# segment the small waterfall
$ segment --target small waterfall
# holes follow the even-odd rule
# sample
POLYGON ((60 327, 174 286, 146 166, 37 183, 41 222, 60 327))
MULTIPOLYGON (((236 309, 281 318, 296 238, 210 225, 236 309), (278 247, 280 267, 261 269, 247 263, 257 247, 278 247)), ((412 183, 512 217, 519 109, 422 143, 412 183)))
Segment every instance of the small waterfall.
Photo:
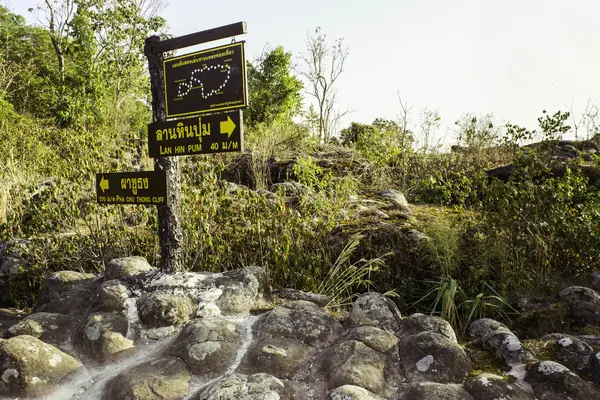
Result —
POLYGON ((136 298, 130 297, 125 300, 123 304, 125 308, 124 313, 128 323, 128 327, 126 335, 126 339, 134 340, 135 337, 136 327, 140 326, 140 323, 137 306, 137 302, 136 298))
POLYGON ((241 363, 253 340, 253 327, 259 316, 246 315, 248 316, 226 317, 226 318, 244 327, 245 335, 242 344, 239 349, 234 361, 225 373, 213 379, 206 381, 198 377, 193 377, 190 387, 190 394, 182 400, 190 400, 195 394, 208 387, 214 383, 234 373, 241 363))

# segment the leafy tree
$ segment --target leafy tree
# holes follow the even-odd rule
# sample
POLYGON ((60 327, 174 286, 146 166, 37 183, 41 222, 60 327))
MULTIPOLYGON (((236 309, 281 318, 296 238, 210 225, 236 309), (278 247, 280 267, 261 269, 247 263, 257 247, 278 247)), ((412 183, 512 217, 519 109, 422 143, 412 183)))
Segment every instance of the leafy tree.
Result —
POLYGON ((292 53, 284 51, 282 45, 273 49, 265 51, 253 66, 252 62, 247 62, 249 97, 250 97, 249 106, 244 115, 246 122, 250 125, 261 123, 269 124, 277 119, 284 118, 290 119, 298 114, 302 105, 302 94, 303 84, 299 79, 291 74, 291 65, 292 53))
POLYGON ((478 116, 474 114, 464 114, 461 118, 454 123, 458 128, 458 132, 457 132, 459 144, 462 145, 473 148, 483 148, 491 146, 499 140, 499 127, 495 126, 493 122, 493 114, 487 114, 478 116))

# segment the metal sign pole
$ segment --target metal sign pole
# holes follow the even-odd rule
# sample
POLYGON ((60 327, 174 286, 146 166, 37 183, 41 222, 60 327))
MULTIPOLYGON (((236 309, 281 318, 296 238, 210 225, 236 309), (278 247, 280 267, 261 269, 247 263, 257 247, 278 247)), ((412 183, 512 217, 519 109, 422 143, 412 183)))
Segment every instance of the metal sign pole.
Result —
MULTIPOLYGON (((154 159, 154 170, 165 171, 167 188, 167 205, 157 205, 158 215, 158 230, 160 249, 160 267, 162 272, 167 273, 181 271, 183 266, 183 236, 180 215, 181 183, 179 161, 177 157, 160 157, 154 159)), ((155 52, 155 47, 161 42, 160 37, 153 36, 146 39, 145 46, 145 54, 147 58, 151 84, 153 118, 154 122, 166 122, 166 106, 164 93, 163 68, 163 52, 155 52)))

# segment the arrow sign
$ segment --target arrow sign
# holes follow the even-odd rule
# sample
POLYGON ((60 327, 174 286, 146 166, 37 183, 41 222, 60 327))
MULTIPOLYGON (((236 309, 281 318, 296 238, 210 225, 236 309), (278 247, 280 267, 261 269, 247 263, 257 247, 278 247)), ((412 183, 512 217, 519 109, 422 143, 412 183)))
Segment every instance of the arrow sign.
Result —
POLYGON ((109 189, 109 183, 103 175, 100 181, 99 185, 103 193, 104 193, 104 191, 109 189))
POLYGON ((235 129, 236 125, 235 124, 232 120, 228 114, 227 116, 227 120, 220 122, 220 133, 223 134, 227 134, 230 139, 231 135, 235 129))
POLYGON ((149 156, 153 158, 175 156, 218 153, 243 151, 243 128, 242 124, 243 118, 241 109, 233 112, 215 114, 179 120, 153 123, 148 125, 148 144, 149 156))

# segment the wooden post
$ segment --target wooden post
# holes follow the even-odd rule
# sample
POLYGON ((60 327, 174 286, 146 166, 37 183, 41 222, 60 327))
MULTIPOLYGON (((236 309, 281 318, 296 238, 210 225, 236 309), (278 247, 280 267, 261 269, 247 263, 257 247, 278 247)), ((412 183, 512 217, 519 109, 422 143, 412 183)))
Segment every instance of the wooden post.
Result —
MULTIPOLYGON (((183 251, 182 246, 183 238, 180 214, 181 185, 179 161, 178 157, 160 157, 154 159, 154 170, 162 170, 166 172, 167 186, 167 205, 157 206, 158 212, 158 230, 160 249, 160 269, 164 274, 183 270, 183 251)), ((147 58, 151 84, 153 122, 166 122, 166 107, 164 93, 163 68, 163 53, 155 50, 156 46, 161 41, 159 36, 153 36, 146 39, 145 46, 145 54, 147 58)))

